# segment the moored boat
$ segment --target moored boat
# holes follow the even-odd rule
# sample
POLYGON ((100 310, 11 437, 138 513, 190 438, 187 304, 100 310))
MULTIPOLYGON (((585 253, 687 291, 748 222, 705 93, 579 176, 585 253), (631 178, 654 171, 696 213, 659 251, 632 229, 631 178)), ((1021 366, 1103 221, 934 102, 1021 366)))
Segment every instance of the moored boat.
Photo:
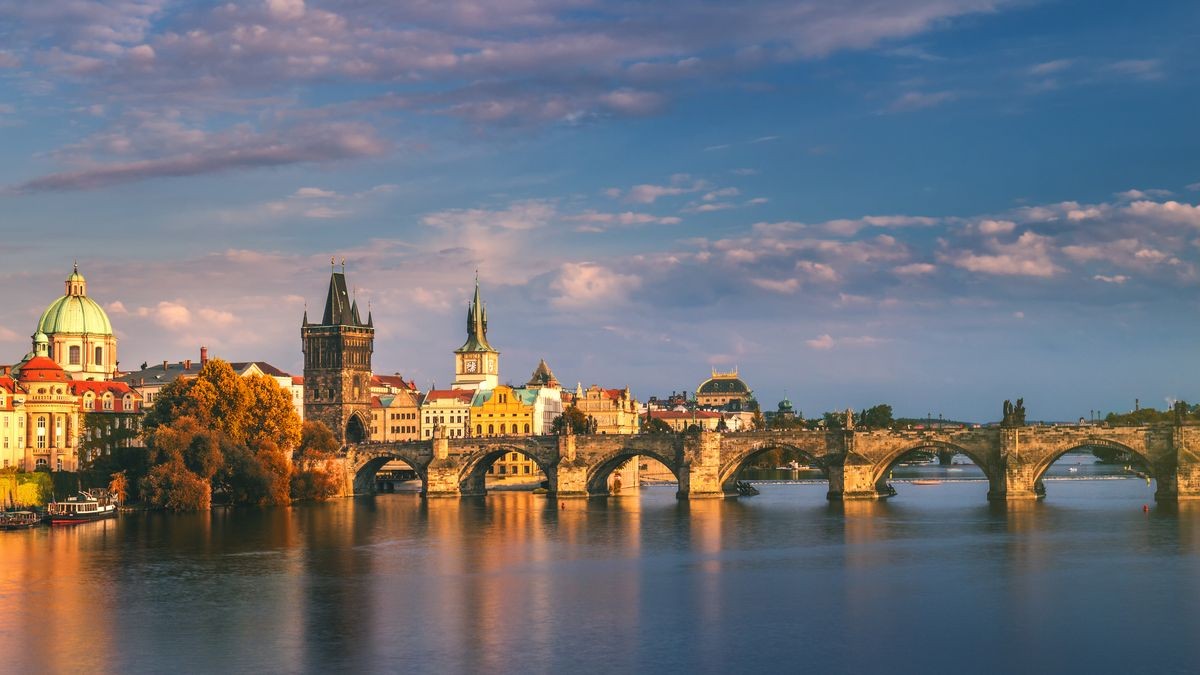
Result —
POLYGON ((63 501, 58 501, 50 503, 47 508, 48 518, 52 524, 70 524, 105 519, 117 516, 117 506, 111 494, 104 490, 93 490, 80 493, 63 501))
POLYGON ((31 528, 41 523, 43 518, 42 515, 31 511, 14 511, 8 512, 0 513, 0 530, 14 530, 31 528))

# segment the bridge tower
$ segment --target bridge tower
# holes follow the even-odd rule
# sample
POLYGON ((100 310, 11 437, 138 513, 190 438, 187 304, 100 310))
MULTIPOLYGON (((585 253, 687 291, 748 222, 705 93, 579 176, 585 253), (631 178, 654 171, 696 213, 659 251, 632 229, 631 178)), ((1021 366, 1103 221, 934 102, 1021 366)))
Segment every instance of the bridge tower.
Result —
POLYGON ((365 323, 361 320, 357 302, 351 299, 348 293, 343 260, 341 273, 335 269, 331 274, 324 312, 320 323, 310 323, 305 310, 301 331, 304 356, 304 419, 324 422, 341 444, 362 442, 369 439, 371 394, 370 387, 374 333, 373 318, 369 313, 365 323))

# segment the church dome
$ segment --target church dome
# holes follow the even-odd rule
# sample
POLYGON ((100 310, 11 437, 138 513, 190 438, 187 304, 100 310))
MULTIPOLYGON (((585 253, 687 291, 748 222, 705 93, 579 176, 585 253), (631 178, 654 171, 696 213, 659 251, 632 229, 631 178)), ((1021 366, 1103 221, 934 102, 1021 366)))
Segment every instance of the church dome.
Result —
POLYGON ((733 373, 724 374, 715 372, 713 377, 703 382, 697 389, 697 395, 712 394, 721 394, 748 395, 751 391, 745 383, 733 373))
POLYGON ((100 305, 86 295, 86 281, 76 267, 66 282, 66 294, 53 302, 43 313, 38 324, 37 331, 48 335, 61 334, 113 335, 112 326, 106 314, 100 305))

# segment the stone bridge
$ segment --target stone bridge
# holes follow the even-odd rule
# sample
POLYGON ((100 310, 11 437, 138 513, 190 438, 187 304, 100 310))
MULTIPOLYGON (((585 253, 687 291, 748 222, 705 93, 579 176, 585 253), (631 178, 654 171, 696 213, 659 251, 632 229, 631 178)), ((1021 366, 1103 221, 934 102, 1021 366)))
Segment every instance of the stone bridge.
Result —
POLYGON ((402 443, 364 443, 344 448, 345 493, 364 494, 374 491, 374 475, 387 461, 400 460, 411 466, 421 478, 427 497, 483 496, 487 470, 502 454, 517 451, 535 461, 548 478, 550 491, 559 497, 607 496, 609 474, 631 457, 650 457, 662 463, 678 478, 678 498, 699 498, 737 496, 735 484, 740 471, 759 454, 776 449, 794 450, 827 476, 830 500, 875 499, 890 496, 889 473, 904 457, 916 451, 959 452, 978 464, 989 481, 989 500, 1034 500, 1043 494, 1042 477, 1053 462, 1070 450, 1100 446, 1120 450, 1138 458, 1157 485, 1156 500, 1200 499, 1200 426, 1167 425, 1132 427, 1064 426, 1024 426, 945 430, 855 430, 617 435, 580 435, 447 439, 402 443))

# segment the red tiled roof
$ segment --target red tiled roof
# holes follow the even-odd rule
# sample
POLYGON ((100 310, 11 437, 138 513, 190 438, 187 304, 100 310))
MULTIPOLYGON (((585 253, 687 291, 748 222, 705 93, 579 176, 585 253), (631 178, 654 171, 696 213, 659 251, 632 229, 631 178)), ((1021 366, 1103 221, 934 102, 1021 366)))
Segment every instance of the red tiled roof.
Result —
POLYGON ((292 385, 303 385, 304 381, 304 376, 292 376, 292 385))
POLYGON ((723 417, 723 413, 712 411, 702 411, 704 410, 692 411, 656 410, 649 416, 654 419, 670 420, 685 419, 718 419, 723 417))
POLYGON ((460 402, 465 403, 470 403, 474 396, 474 392, 469 390, 451 389, 447 390, 430 390, 425 396, 425 402, 441 399, 456 399, 460 402))
POLYGON ((20 367, 19 382, 42 381, 52 381, 65 382, 69 380, 66 374, 60 366, 52 360, 43 356, 37 356, 20 367))

